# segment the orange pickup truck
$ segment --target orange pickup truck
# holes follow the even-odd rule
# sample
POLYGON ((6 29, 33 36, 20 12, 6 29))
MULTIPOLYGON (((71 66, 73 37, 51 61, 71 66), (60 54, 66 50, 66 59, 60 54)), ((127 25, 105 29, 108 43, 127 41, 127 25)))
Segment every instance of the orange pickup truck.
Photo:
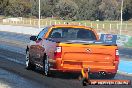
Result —
POLYGON ((54 25, 46 27, 36 36, 31 36, 30 38, 31 42, 27 45, 26 54, 26 68, 29 69, 34 69, 37 67, 35 66, 41 67, 44 71, 45 75, 48 75, 51 70, 55 70, 65 72, 81 72, 81 69, 84 68, 90 68, 90 73, 92 74, 96 73, 99 75, 101 75, 111 77, 113 78, 117 72, 118 68, 119 61, 119 57, 118 48, 116 44, 107 44, 100 41, 99 40, 99 39, 96 32, 92 28, 84 26, 75 25, 71 25, 67 24, 68 25, 54 25))

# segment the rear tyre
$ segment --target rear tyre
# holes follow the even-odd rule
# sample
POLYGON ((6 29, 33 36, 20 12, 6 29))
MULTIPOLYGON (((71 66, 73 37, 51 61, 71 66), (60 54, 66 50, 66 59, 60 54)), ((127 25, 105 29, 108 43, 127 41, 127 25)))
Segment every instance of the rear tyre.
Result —
POLYGON ((30 58, 30 56, 29 51, 26 51, 26 69, 29 70, 33 70, 37 67, 35 65, 31 63, 30 58))
POLYGON ((49 63, 48 59, 49 60, 48 56, 46 55, 43 61, 43 65, 44 73, 45 76, 49 76, 50 72, 50 68, 48 67, 50 67, 49 63))

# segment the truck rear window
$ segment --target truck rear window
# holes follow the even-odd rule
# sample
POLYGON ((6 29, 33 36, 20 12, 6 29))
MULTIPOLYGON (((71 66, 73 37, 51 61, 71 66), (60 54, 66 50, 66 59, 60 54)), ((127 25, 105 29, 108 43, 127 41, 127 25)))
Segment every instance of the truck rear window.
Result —
POLYGON ((93 31, 84 29, 82 28, 53 28, 48 37, 49 38, 59 38, 68 39, 79 40, 77 39, 81 40, 80 39, 92 40, 96 40, 96 37, 93 31))

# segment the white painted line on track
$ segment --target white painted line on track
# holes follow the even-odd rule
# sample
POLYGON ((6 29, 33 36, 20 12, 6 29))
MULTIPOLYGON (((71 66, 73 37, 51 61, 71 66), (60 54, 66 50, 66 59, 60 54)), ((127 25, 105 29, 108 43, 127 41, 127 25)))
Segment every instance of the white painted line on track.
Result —
POLYGON ((0 88, 11 88, 9 85, 0 81, 0 88))
POLYGON ((25 65, 25 63, 16 59, 11 58, 4 56, 0 55, 0 57, 13 62, 20 64, 25 65))
POLYGON ((3 49, 13 52, 17 52, 17 53, 25 55, 25 51, 24 50, 26 49, 15 48, 11 46, 2 44, 1 43, 0 48, 3 49))
POLYGON ((34 27, 30 27, 20 26, 6 25, 0 25, 0 31, 11 32, 24 34, 35 35, 36 35, 44 28, 39 29, 34 27))

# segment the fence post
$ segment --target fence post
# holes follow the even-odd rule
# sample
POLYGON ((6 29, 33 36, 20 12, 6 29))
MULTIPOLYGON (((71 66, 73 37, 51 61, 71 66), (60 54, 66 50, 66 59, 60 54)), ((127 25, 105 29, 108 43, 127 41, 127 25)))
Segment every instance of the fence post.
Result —
POLYGON ((32 24, 31 19, 30 17, 30 26, 32 24))
POLYGON ((91 27, 92 29, 93 25, 91 22, 91 27))
POLYGON ((97 24, 97 31, 99 28, 99 24, 97 24))
POLYGON ((84 25, 87 26, 86 23, 86 21, 84 25))
POLYGON ((56 26, 56 22, 55 20, 55 24, 56 26))
POLYGON ((52 22, 50 20, 50 25, 52 25, 52 22))
POLYGON ((105 26, 103 23, 103 28, 104 30, 105 26))
POLYGON ((47 26, 48 25, 46 20, 45 26, 47 26))
POLYGON ((110 25, 110 33, 111 31, 111 23, 110 25))

